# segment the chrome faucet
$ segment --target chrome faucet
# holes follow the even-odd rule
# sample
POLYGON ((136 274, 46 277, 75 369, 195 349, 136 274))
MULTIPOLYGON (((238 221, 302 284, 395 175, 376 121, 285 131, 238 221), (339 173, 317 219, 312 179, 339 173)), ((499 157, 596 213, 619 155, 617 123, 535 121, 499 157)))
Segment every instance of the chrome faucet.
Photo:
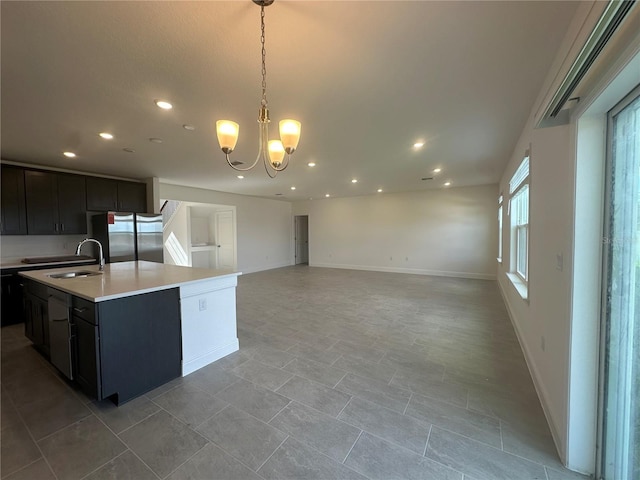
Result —
POLYGON ((97 240, 90 238, 86 238, 79 243, 76 250, 76 255, 80 255, 81 248, 84 244, 88 242, 92 242, 97 244, 99 248, 99 270, 102 271, 104 270, 105 260, 104 261, 103 249, 101 243, 97 240))

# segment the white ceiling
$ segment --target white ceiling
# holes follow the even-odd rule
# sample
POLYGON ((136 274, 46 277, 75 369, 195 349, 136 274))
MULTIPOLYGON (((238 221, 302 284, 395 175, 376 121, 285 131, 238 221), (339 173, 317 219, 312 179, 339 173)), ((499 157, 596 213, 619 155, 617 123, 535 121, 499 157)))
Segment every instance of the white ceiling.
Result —
POLYGON ((440 188, 445 181, 461 186, 497 183, 579 2, 527 2, 277 1, 266 9, 267 76, 272 138, 277 136, 277 120, 289 117, 302 121, 302 138, 289 168, 272 181, 260 166, 245 174, 244 181, 226 164, 215 135, 215 120, 225 118, 240 122, 240 139, 231 159, 251 163, 257 154, 257 113, 260 97, 259 7, 248 0, 220 2, 1 2, 1 159, 131 178, 160 177, 161 181, 229 192, 287 199, 300 199, 373 194, 379 188, 392 192, 440 188), (172 101, 175 109, 165 112, 154 105, 154 98, 172 101), (96 135, 104 130, 115 134, 115 140, 105 141, 96 135), (431 181, 420 181, 438 167, 444 170, 431 181), (411 147, 420 138, 427 144, 417 152, 411 147), (79 154, 72 160, 61 155, 67 149, 79 154), (197 127, 192 133, 182 128, 184 123, 197 127), (163 144, 150 143, 152 137, 163 139, 163 144))

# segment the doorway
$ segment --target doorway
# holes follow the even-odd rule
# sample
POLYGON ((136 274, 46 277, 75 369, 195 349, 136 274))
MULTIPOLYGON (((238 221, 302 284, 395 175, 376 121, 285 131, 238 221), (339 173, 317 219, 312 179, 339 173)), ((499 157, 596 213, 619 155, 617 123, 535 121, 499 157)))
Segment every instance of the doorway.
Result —
POLYGON ((599 477, 605 479, 640 478, 640 197, 640 87, 638 87, 609 112, 607 125, 608 140, 603 279, 603 295, 601 361, 600 448, 599 477))
POLYGON ((308 228, 308 216, 306 215, 294 216, 295 254, 295 264, 309 264, 308 228))

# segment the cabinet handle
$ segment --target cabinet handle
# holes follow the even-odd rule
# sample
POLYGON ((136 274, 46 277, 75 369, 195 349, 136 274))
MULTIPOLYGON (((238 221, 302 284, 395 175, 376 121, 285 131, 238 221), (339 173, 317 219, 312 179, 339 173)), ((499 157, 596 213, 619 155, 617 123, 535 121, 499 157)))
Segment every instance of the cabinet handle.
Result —
POLYGON ((61 231, 65 232, 63 231, 65 231, 65 227, 63 223, 61 225, 61 231))
POLYGON ((58 225, 56 222, 54 225, 54 229, 57 233, 58 231, 58 225))
POLYGON ((76 312, 80 313, 84 313, 87 309, 88 308, 83 308, 73 307, 73 310, 76 312))

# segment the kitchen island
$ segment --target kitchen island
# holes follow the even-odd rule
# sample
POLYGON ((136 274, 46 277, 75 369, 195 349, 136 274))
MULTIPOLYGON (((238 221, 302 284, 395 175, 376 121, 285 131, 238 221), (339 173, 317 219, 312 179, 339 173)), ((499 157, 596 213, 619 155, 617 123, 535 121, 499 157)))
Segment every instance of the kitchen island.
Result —
POLYGON ((60 371, 79 385, 84 392, 99 399, 110 397, 117 405, 128 401, 181 375, 185 375, 238 350, 235 296, 238 272, 193 268, 139 261, 107 264, 101 273, 98 266, 60 268, 19 273, 25 278, 25 303, 28 307, 25 329, 39 321, 44 329, 42 350, 60 371), (79 270, 86 273, 73 279, 63 277, 79 270))

